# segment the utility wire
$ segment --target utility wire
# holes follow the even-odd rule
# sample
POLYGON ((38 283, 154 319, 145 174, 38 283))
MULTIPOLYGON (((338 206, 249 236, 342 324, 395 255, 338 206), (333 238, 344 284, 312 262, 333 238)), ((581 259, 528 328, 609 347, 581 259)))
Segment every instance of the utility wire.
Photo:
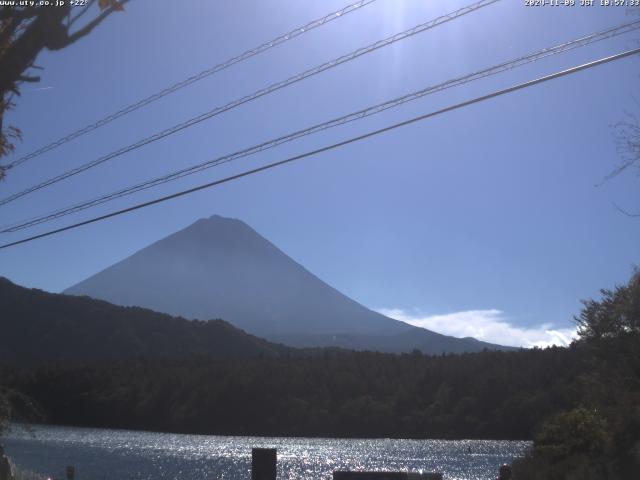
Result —
POLYGON ((35 185, 0 200, 0 207, 26 195, 78 174, 112 159, 142 147, 192 126, 222 113, 320 73, 392 44, 428 30, 495 3, 501 0, 482 0, 452 12, 361 48, 335 59, 271 85, 246 96, 192 118, 113 152, 35 185))
POLYGON ((552 80, 640 53, 640 47, 597 60, 529 81, 504 89, 419 116, 336 143, 311 151, 227 177, 172 194, 80 222, 36 235, 20 240, 0 245, 0 250, 13 246, 25 243, 117 216, 209 188, 312 156, 375 136, 433 117, 520 90, 552 80))
POLYGON ((337 19, 341 18, 348 14, 376 1, 377 0, 361 0, 290 31, 241 54, 178 82, 166 88, 124 108, 97 121, 73 132, 55 141, 17 159, 7 164, 4 169, 10 169, 18 166, 29 160, 54 149, 77 138, 106 125, 111 122, 192 84, 275 47, 337 19))
POLYGON ((0 233, 14 232, 47 222, 144 190, 226 163, 264 151, 294 140, 379 113, 425 96, 503 72, 558 54, 636 30, 640 28, 640 19, 607 29, 557 45, 540 50, 464 76, 455 78, 355 112, 252 146, 178 171, 136 184, 99 197, 9 225, 0 227, 0 233))

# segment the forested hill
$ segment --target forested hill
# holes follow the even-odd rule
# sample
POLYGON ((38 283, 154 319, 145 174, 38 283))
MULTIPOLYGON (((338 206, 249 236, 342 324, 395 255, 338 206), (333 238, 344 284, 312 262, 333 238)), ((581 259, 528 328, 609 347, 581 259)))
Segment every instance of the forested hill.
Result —
POLYGON ((531 438, 535 427, 540 421, 581 401, 582 393, 577 380, 584 371, 584 358, 577 349, 554 348, 546 350, 525 350, 517 352, 485 352, 461 355, 427 356, 416 353, 403 355, 327 350, 318 355, 245 359, 240 361, 214 360, 200 357, 178 360, 140 360, 93 367, 18 369, 0 370, 5 385, 26 394, 40 405, 48 422, 59 424, 190 433, 233 435, 350 437, 531 438))
POLYGON ((172 357, 192 355, 203 355, 215 358, 236 358, 262 356, 277 356, 289 351, 288 347, 271 343, 246 333, 223 320, 199 321, 189 321, 137 307, 122 307, 91 298, 54 294, 34 289, 28 289, 14 284, 6 278, 0 277, 0 363, 21 364, 88 362, 144 357, 172 357))

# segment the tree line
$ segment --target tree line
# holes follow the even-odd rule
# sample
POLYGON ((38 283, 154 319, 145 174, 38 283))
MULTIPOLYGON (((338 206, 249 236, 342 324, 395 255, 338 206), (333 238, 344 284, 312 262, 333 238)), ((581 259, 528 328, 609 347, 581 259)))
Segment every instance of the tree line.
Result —
POLYGON ((451 438, 530 438, 539 419, 575 404, 581 393, 576 380, 584 370, 586 360, 578 347, 516 352, 486 352, 463 355, 427 356, 417 353, 400 355, 332 350, 315 353, 227 361, 198 356, 179 360, 171 359, 133 360, 107 365, 66 368, 47 367, 5 370, 2 375, 6 384, 32 398, 45 409, 48 421, 61 424, 207 434, 236 435, 451 438))

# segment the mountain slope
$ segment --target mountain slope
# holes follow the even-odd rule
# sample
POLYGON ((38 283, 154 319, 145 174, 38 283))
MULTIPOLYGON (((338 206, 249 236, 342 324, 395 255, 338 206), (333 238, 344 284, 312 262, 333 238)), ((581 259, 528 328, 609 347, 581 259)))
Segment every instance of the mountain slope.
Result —
POLYGON ((255 335, 297 346, 330 346, 397 352, 419 349, 429 353, 474 351, 500 347, 470 339, 454 339, 391 319, 364 307, 325 283, 290 258, 243 222, 214 215, 208 219, 203 219, 139 251, 128 258, 67 289, 64 293, 89 296, 125 306, 135 305, 192 319, 222 318, 255 335))
POLYGON ((288 351, 287 347, 273 344, 248 334, 221 320, 201 321, 191 321, 137 307, 122 307, 89 298, 48 293, 40 290, 23 288, 0 276, 0 363, 20 364, 82 362, 117 360, 138 357, 179 357, 193 355, 204 355, 217 358, 239 358, 261 356, 278 356, 288 351))

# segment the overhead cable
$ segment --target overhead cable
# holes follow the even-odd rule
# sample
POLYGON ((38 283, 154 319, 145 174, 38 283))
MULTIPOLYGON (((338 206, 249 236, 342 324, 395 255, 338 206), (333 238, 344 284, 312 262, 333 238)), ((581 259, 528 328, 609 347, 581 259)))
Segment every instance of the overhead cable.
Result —
POLYGON ((34 158, 110 123, 117 119, 137 110, 181 89, 255 56, 324 25, 334 20, 338 19, 378 0, 361 0, 294 29, 256 47, 246 51, 241 54, 200 72, 161 90, 98 120, 56 140, 5 165, 4 169, 10 169, 18 166, 34 158))
POLYGON ((506 62, 437 84, 349 114, 329 120, 259 144, 149 180, 79 203, 42 215, 1 227, 0 233, 14 232, 63 217, 119 198, 197 173, 207 169, 264 151, 294 140, 379 113, 417 99, 454 87, 504 72, 558 54, 640 29, 640 20, 613 27, 557 45, 539 50, 506 62))
POLYGON ((357 142, 421 121, 452 111, 485 101, 539 84, 598 66, 632 56, 640 53, 640 48, 636 48, 552 74, 532 80, 435 111, 422 115, 358 136, 292 157, 265 165, 185 190, 158 198, 93 218, 16 241, 0 245, 0 249, 4 249, 90 224, 101 221, 167 201, 222 184, 230 182, 247 176, 274 168, 357 142))
POLYGON ((465 7, 386 38, 310 69, 264 88, 192 118, 124 147, 37 184, 4 198, 0 200, 0 206, 5 205, 17 199, 41 189, 88 170, 115 158, 186 129, 222 113, 296 83, 342 64, 348 62, 384 47, 426 31, 492 4, 501 0, 481 0, 465 7))

